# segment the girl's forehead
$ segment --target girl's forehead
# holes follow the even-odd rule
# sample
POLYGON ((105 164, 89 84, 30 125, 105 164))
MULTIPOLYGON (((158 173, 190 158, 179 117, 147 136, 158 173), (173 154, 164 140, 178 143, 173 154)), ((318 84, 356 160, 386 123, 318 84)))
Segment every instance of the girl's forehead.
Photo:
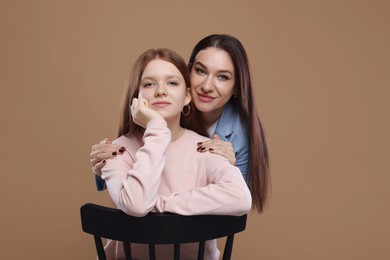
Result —
POLYGON ((149 77, 158 77, 173 76, 181 78, 183 78, 182 74, 174 64, 168 61, 163 60, 159 59, 155 59, 155 60, 150 61, 146 66, 142 74, 142 78, 149 77))

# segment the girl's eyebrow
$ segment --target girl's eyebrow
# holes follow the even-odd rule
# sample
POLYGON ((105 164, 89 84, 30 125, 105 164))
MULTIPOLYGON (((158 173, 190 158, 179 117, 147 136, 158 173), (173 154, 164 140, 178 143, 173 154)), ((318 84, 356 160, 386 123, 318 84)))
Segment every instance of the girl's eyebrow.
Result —
POLYGON ((172 78, 179 79, 180 79, 180 76, 176 75, 167 75, 167 77, 165 77, 170 79, 172 78))
MULTIPOLYGON (((172 78, 179 79, 181 78, 177 75, 171 74, 173 75, 168 75, 164 76, 164 79, 170 79, 172 78)), ((152 76, 147 76, 142 78, 141 77, 141 81, 148 80, 156 80, 156 77, 152 76)))
MULTIPOLYGON (((201 67, 205 69, 207 69, 207 68, 204 64, 199 61, 198 61, 194 63, 194 67, 196 65, 201 67)), ((232 77, 233 75, 233 73, 229 70, 219 70, 216 72, 221 73, 227 73, 231 75, 232 77)))

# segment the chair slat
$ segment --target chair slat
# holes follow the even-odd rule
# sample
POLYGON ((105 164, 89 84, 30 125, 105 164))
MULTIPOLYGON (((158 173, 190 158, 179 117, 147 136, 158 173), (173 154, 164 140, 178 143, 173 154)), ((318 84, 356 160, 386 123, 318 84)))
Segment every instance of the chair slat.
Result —
POLYGON ((130 245, 131 244, 127 241, 123 243, 124 247, 126 260, 132 260, 132 258, 130 245))
POLYGON ((99 260, 106 260, 106 255, 104 249, 104 247, 102 243, 101 237, 97 236, 94 236, 94 239, 97 252, 99 260))
POLYGON ((150 260, 154 260, 156 259, 155 248, 155 244, 149 244, 149 256, 150 260))
POLYGON ((199 242, 198 255, 198 260, 203 260, 204 258, 205 245, 205 241, 201 241, 199 242))
POLYGON ((174 246, 174 260, 180 260, 180 244, 175 243, 174 246))
POLYGON ((224 249, 223 258, 221 259, 226 260, 232 259, 231 258, 232 251, 234 239, 234 234, 231 235, 227 237, 224 249))

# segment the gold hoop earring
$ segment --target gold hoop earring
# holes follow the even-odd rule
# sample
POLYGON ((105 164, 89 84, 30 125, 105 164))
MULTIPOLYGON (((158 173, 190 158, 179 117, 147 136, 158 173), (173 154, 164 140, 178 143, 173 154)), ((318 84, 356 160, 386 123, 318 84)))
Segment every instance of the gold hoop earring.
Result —
POLYGON ((182 112, 183 116, 188 116, 190 113, 191 107, 188 103, 188 105, 184 106, 182 112), (187 107, 188 107, 187 112, 184 112, 184 108, 187 107))

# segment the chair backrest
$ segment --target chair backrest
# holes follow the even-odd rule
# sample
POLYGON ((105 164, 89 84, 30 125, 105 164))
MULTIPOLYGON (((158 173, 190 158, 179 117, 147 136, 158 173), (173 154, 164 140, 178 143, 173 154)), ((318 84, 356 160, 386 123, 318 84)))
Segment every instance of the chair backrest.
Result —
POLYGON ((198 259, 203 259, 204 254, 205 242, 209 240, 226 237, 226 241, 223 256, 223 260, 227 260, 231 258, 233 244, 234 234, 245 230, 247 215, 239 216, 203 215, 185 216, 168 213, 150 213, 143 217, 136 217, 128 215, 120 210, 93 204, 87 203, 80 208, 82 227, 83 231, 94 236, 98 256, 100 260, 105 260, 106 258, 101 238, 106 238, 124 242, 126 259, 131 259, 131 255, 129 243, 149 244, 149 255, 150 259, 155 259, 155 244, 173 244, 174 255, 174 259, 180 259, 180 244, 194 242, 199 242, 198 259))

